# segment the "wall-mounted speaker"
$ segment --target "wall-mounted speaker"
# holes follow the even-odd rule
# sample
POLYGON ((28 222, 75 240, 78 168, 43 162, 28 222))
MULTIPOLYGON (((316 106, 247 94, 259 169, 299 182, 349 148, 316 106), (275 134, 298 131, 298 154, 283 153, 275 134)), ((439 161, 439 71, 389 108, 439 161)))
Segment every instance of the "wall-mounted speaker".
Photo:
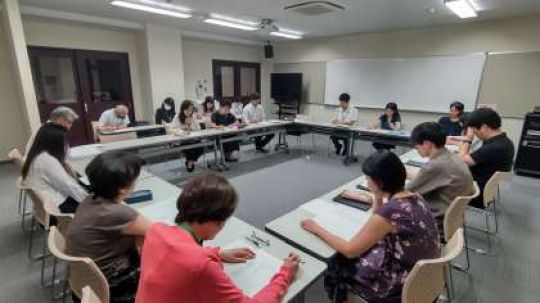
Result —
POLYGON ((266 59, 270 59, 274 57, 274 53, 273 46, 270 44, 266 44, 264 47, 264 51, 265 57, 266 59))

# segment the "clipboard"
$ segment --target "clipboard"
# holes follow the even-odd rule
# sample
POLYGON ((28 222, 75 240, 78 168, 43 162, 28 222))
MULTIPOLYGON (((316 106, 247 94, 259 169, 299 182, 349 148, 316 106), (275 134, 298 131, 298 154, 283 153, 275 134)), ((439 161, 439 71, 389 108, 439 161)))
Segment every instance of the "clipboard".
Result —
POLYGON ((341 197, 341 195, 339 195, 333 198, 334 202, 342 204, 358 209, 365 211, 367 211, 371 208, 371 204, 359 201, 347 199, 348 198, 341 197))

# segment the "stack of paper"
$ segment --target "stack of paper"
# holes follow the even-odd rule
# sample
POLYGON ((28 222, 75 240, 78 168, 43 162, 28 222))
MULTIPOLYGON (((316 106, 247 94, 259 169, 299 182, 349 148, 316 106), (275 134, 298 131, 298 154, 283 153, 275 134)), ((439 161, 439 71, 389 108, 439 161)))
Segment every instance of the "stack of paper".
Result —
POLYGON ((370 217, 370 213, 344 205, 320 199, 315 199, 301 206, 301 208, 315 214, 314 221, 318 223, 320 226, 339 237, 348 240, 352 239, 356 233, 360 230, 370 217))
POLYGON ((242 290, 247 296, 253 296, 268 284, 273 276, 278 272, 283 262, 261 249, 256 247, 245 240, 240 239, 221 249, 242 248, 248 248, 256 253, 255 258, 243 263, 224 263, 224 268, 234 282, 236 286, 242 290))

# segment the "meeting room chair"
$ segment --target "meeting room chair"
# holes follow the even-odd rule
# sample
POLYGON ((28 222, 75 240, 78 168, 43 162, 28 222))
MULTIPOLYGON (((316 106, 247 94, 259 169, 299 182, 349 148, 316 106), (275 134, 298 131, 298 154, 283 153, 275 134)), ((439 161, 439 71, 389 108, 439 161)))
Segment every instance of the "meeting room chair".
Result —
POLYGON ((100 302, 109 302, 110 295, 108 282, 99 268, 94 261, 86 257, 76 257, 68 255, 65 250, 65 237, 59 232, 57 228, 53 226, 50 230, 48 240, 49 251, 57 258, 67 264, 66 273, 64 284, 63 297, 63 302, 65 302, 65 296, 68 285, 77 297, 82 298, 83 294, 83 288, 89 286, 95 293, 100 302))
POLYGON ((456 258, 462 251, 464 244, 464 237, 462 229, 458 229, 443 248, 441 258, 421 260, 416 263, 406 279, 402 291, 402 303, 425 303, 434 302, 439 296, 445 288, 451 302, 453 299, 453 282, 449 274, 450 266, 450 262, 456 258))
MULTIPOLYGON (((444 237, 445 241, 449 241, 451 237, 458 229, 463 228, 464 230, 464 237, 465 247, 468 247, 468 243, 465 222, 465 212, 470 201, 475 198, 480 194, 480 190, 478 184, 474 181, 474 191, 471 195, 467 196, 459 196, 454 199, 447 210, 444 219, 443 223, 444 233, 444 237)), ((470 258, 468 250, 466 249, 466 267, 456 264, 456 268, 460 270, 467 271, 470 267, 470 258)))
POLYGON ((493 238, 498 232, 499 226, 497 210, 497 203, 500 203, 500 190, 499 188, 502 182, 508 178, 512 174, 509 172, 496 171, 486 184, 484 188, 483 197, 485 209, 471 208, 468 208, 485 216, 485 229, 481 229, 474 227, 467 227, 480 232, 486 236, 488 243, 488 247, 487 251, 479 248, 473 248, 473 250, 480 254, 490 255, 493 253, 492 248, 492 242, 493 238), (492 227, 490 217, 493 215, 494 227, 492 227))
MULTIPOLYGON (((304 147, 303 140, 304 135, 311 135, 312 152, 316 152, 316 146, 315 133, 307 130, 302 127, 298 126, 294 129, 288 130, 286 133, 287 137, 289 135, 294 136, 297 138, 296 143, 296 148, 300 148, 300 152, 304 155, 305 154, 307 154, 307 148, 304 147)), ((303 121, 308 122, 312 121, 311 117, 304 115, 297 114, 294 120, 297 121, 303 121)))
POLYGON ((11 150, 8 154, 8 159, 14 162, 19 171, 19 176, 17 180, 17 187, 19 188, 18 201, 18 210, 21 216, 21 229, 25 230, 24 222, 25 223, 26 216, 30 214, 26 209, 27 201, 26 188, 23 183, 20 173, 24 164, 23 156, 19 150, 15 148, 11 150))
POLYGON ((90 287, 91 286, 85 286, 82 291, 82 294, 81 303, 105 303, 99 299, 95 293, 90 287))

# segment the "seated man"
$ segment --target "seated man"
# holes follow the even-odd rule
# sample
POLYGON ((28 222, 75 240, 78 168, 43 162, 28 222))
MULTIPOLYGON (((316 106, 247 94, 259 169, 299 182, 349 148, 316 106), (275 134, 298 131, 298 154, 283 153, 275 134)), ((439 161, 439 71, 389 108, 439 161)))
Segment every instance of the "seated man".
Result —
MULTIPOLYGON (((333 124, 342 125, 353 126, 356 122, 358 117, 358 113, 357 109, 350 105, 350 94, 344 93, 339 96, 340 105, 336 111, 336 115, 332 122, 333 124)), ((349 143, 347 139, 340 138, 339 136, 334 135, 330 137, 334 145, 335 149, 336 155, 343 154, 341 155, 346 155, 349 147, 349 143), (343 147, 343 152, 341 152, 343 147), (339 142, 343 142, 343 144, 339 142)))
POLYGON ((108 109, 101 114, 99 121, 98 129, 104 131, 110 131, 124 128, 128 127, 130 121, 128 115, 129 111, 127 106, 123 105, 118 105, 114 108, 108 109))
MULTIPOLYGON (((231 127, 241 125, 232 113, 230 113, 231 105, 232 105, 230 100, 225 99, 220 102, 220 109, 212 113, 211 118, 211 123, 218 127, 229 126, 231 127)), ((238 162, 238 158, 233 158, 233 153, 240 150, 238 141, 229 142, 223 143, 223 148, 225 156, 225 161, 230 162, 238 162)))
POLYGON ((423 157, 427 157, 431 160, 425 164, 416 175, 410 176, 411 181, 406 185, 406 189, 421 194, 430 205, 433 214, 437 222, 439 233, 442 235, 444 231, 443 226, 444 216, 452 201, 458 196, 464 196, 472 194, 474 189, 472 176, 467 166, 461 159, 459 155, 451 152, 445 148, 446 135, 443 130, 440 124, 433 122, 425 122, 415 127, 411 134, 411 140, 418 152, 423 157))
POLYGON ((464 121, 465 117, 464 108, 464 104, 458 101, 456 101, 452 103, 451 102, 450 107, 449 116, 441 117, 438 122, 441 125, 446 136, 461 136, 463 133, 464 121))
POLYGON ((489 108, 480 108, 470 114, 467 121, 468 127, 472 128, 472 132, 467 132, 468 135, 467 140, 463 141, 460 153, 464 161, 469 167, 474 179, 478 184, 482 192, 479 197, 471 201, 470 205, 479 208, 485 208, 483 198, 483 191, 486 184, 495 172, 500 171, 511 171, 514 154, 514 143, 500 130, 501 124, 501 118, 495 111, 489 108), (482 146, 474 152, 470 152, 470 144, 472 143, 473 135, 482 141, 482 146))
MULTIPOLYGON (((263 107, 260 104, 260 98, 258 94, 254 94, 250 96, 250 103, 243 108, 243 119, 245 123, 257 123, 261 122, 265 120, 265 115, 263 107)), ((269 151, 263 148, 274 138, 274 134, 270 134, 263 136, 258 136, 254 138, 255 142, 255 146, 257 151, 266 153, 269 151)))

